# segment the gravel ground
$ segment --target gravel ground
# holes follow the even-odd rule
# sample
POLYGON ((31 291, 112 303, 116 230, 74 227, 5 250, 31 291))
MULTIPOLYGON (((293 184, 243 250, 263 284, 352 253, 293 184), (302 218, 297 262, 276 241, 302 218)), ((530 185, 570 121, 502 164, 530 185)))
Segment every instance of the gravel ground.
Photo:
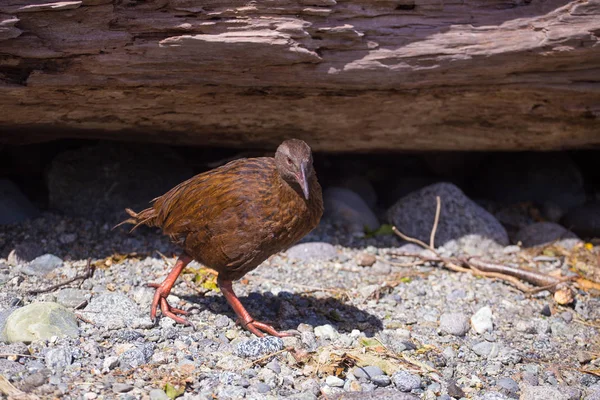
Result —
MULTIPOLYGON (((233 286, 254 318, 272 323, 280 329, 298 331, 297 337, 257 339, 236 324, 234 314, 214 285, 214 276, 193 262, 176 284, 169 302, 188 311, 195 330, 162 317, 154 327, 148 317, 153 290, 144 283, 163 281, 175 260, 176 248, 154 230, 144 228, 129 236, 125 229, 112 231, 109 224, 48 214, 18 225, 0 227, 0 326, 11 324, 14 310, 38 302, 57 302, 75 315, 79 330, 70 337, 52 337, 27 343, 0 344, 0 373, 20 390, 44 398, 87 399, 164 399, 177 397, 185 399, 335 399, 449 399, 453 398, 496 399, 600 399, 600 379, 584 370, 600 370, 600 299, 579 291, 574 307, 557 306, 547 291, 528 296, 502 282, 451 272, 434 265, 404 266, 410 260, 393 258, 393 251, 422 251, 413 244, 404 244, 392 235, 367 238, 344 236, 326 222, 303 240, 304 244, 273 257, 233 286), (88 257, 96 268, 93 277, 47 293, 29 294, 31 290, 47 287, 85 272, 88 257)), ((472 237, 439 248, 446 255, 474 252, 505 263, 520 263, 531 254, 515 246, 503 247, 472 237)), ((537 267, 545 271, 564 268, 562 258, 538 258, 537 267)))

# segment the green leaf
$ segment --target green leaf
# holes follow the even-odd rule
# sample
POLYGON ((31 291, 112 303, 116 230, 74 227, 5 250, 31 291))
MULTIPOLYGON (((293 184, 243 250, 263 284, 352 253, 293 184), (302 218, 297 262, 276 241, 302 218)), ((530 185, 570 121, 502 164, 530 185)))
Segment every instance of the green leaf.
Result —
POLYGON ((176 387, 172 385, 169 383, 167 383, 164 388, 164 390, 168 397, 173 400, 182 395, 185 391, 185 386, 181 387, 176 387))
POLYGON ((379 228, 373 231, 369 230, 366 226, 365 228, 365 232, 367 237, 382 236, 387 235, 391 235, 395 234, 393 232, 392 225, 386 224, 382 224, 379 228))

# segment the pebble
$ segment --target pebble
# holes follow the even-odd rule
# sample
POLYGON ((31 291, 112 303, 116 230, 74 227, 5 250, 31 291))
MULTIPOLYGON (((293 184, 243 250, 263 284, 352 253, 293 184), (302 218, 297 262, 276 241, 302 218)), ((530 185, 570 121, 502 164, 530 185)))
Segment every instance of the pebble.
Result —
POLYGON ((267 393, 270 391, 271 391, 271 387, 268 385, 262 382, 258 382, 255 386, 257 392, 262 394, 267 393))
POLYGON ((340 336, 336 329, 331 325, 328 324, 324 325, 318 326, 314 328, 314 335, 323 339, 334 341, 335 340, 340 336))
POLYGON ((471 318, 471 325, 474 331, 479 334, 482 334, 486 332, 491 332, 493 329, 492 315, 492 311, 490 307, 486 306, 479 309, 471 318))
POLYGON ((504 246, 509 244, 507 232, 495 217, 471 200, 455 185, 448 183, 439 183, 425 187, 402 198, 388 210, 388 220, 406 235, 427 242, 429 241, 436 209, 436 196, 441 197, 441 215, 446 216, 440 219, 436 233, 436 245, 442 245, 452 240, 461 238, 470 235, 489 238, 504 246))
POLYGON ((170 399, 165 392, 161 389, 152 389, 151 391, 150 389, 149 396, 150 400, 170 400, 170 399))
POLYGON ((104 359, 102 372, 108 372, 116 367, 119 363, 119 358, 115 356, 109 356, 104 359))
POLYGON ((344 380, 339 378, 335 376, 327 376, 327 379, 326 377, 325 382, 328 386, 333 387, 343 387, 344 385, 344 380))
POLYGON ((136 345, 132 348, 126 351, 119 356, 119 367, 124 370, 130 370, 128 369, 136 368, 149 362, 149 361, 154 353, 154 346, 151 342, 147 344, 142 344, 136 345))
POLYGON ((239 343, 235 349, 235 354, 240 357, 245 358, 258 358, 262 356, 282 350, 284 347, 283 339, 271 336, 266 336, 261 338, 255 338, 239 343))
POLYGON ((517 394, 519 390, 519 386, 517 382, 511 378, 510 378, 504 377, 506 378, 502 378, 497 381, 497 386, 498 386, 509 394, 517 394))
MULTIPOLYGON (((112 293, 106 293, 93 297, 89 303, 81 313, 95 325, 109 330, 113 330, 127 328, 136 328, 144 325, 142 321, 143 320, 142 313, 135 302, 123 293, 116 292, 112 293)), ((147 318, 148 327, 152 327, 151 319, 147 318)))
POLYGON ((274 359, 265 365, 266 368, 268 368, 277 374, 281 373, 281 367, 279 363, 276 359, 274 359))
POLYGON ((469 318, 465 314, 461 313, 445 313, 440 316, 440 331, 456 336, 464 336, 468 331, 470 327, 469 322, 469 318))
POLYGON ((560 388, 553 386, 536 386, 524 385, 521 389, 521 393, 520 400, 539 400, 543 399, 562 400, 571 400, 569 395, 564 392, 560 388))
POLYGON ((75 337, 79 336, 79 330, 76 317, 73 313, 57 303, 49 302, 39 302, 30 304, 16 310, 7 318, 5 330, 6 338, 9 342, 22 342, 29 343, 36 340, 45 340, 55 336, 61 337, 66 336, 75 337))
POLYGON ((377 375, 370 378, 371 382, 380 387, 385 387, 390 385, 391 383, 391 378, 385 375, 377 375))
POLYGON ((383 371, 380 367, 376 366, 367 366, 365 367, 358 367, 354 368, 352 372, 355 377, 359 379, 362 378, 366 379, 370 379, 373 377, 377 376, 384 375, 383 371))
POLYGON ((540 313, 544 316, 549 317, 552 315, 550 307, 547 303, 542 309, 540 313))
POLYGON ((324 215, 336 226, 351 234, 365 235, 365 228, 371 231, 377 230, 380 225, 379 220, 363 198, 348 188, 330 187, 323 192, 324 208, 325 206, 324 215))
POLYGON ((310 242, 298 244, 288 249, 286 253, 288 257, 292 259, 306 262, 307 261, 317 261, 315 260, 325 261, 334 260, 337 256, 337 252, 335 247, 329 243, 319 242, 310 242))
POLYGON ((65 288, 60 290, 56 295, 56 302, 68 308, 74 308, 79 306, 87 300, 86 295, 86 291, 78 289, 69 288, 65 288))
POLYGON ((465 397, 465 394, 463 390, 454 380, 451 380, 447 382, 447 391, 449 396, 456 398, 461 398, 465 397))
POLYGON ((536 222, 538 223, 531 224, 524 227, 517 232, 514 238, 514 242, 521 242, 523 247, 530 247, 546 245, 561 239, 578 239, 577 235, 558 224, 553 222, 536 222))
POLYGON ((499 349, 497 344, 485 341, 476 344, 472 346, 472 350, 478 355, 482 357, 492 358, 498 355, 499 349))
POLYGON ((371 267, 377 260, 375 256, 369 253, 359 253, 359 254, 356 258, 357 265, 364 267, 371 267))
POLYGON ((130 384, 126 383, 120 383, 116 382, 118 383, 114 383, 112 387, 113 392, 118 393, 125 393, 130 391, 133 390, 134 386, 130 384))
POLYGON ((63 260, 55 255, 49 254, 45 254, 32 260, 29 264, 22 268, 22 272, 27 275, 38 276, 44 276, 55 269, 59 267, 63 264, 63 260))
POLYGON ((59 370, 63 369, 71 364, 73 359, 73 350, 69 347, 57 347, 48 350, 45 357, 45 363, 48 368, 53 369, 59 370))
POLYGON ((392 380, 394 384, 400 391, 405 392, 409 392, 413 390, 421 388, 421 378, 418 376, 405 371, 398 371, 392 375, 392 380))

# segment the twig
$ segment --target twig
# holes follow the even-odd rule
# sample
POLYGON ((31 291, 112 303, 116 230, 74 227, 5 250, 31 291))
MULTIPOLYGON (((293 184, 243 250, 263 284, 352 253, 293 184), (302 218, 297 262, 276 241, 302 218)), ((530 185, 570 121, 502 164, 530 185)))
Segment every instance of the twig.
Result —
POLYGON ((436 209, 433 227, 431 232, 430 239, 430 248, 435 248, 435 237, 439 221, 440 214, 441 208, 441 200, 439 196, 436 196, 436 209))
POLYGON ((394 226, 392 226, 392 228, 393 232, 404 240, 410 242, 414 243, 427 249, 432 250, 433 250, 430 246, 421 241, 421 240, 407 236, 401 232, 394 226))
POLYGON ((27 294, 37 294, 50 292, 67 285, 74 282, 78 280, 85 280, 92 277, 95 270, 95 268, 91 263, 91 258, 88 258, 85 273, 78 275, 73 278, 55 285, 46 288, 40 289, 36 289, 28 291, 27 294))
POLYGON ((293 350, 293 348, 291 347, 287 347, 283 349, 269 354, 258 359, 253 361, 251 364, 251 366, 255 365, 270 358, 285 352, 293 350))

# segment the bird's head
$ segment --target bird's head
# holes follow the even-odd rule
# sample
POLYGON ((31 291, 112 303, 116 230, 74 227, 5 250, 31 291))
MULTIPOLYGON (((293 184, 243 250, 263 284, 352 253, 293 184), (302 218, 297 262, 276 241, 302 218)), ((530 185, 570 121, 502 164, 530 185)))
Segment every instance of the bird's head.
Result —
POLYGON ((304 141, 296 139, 291 139, 283 142, 278 148, 275 154, 275 161, 277 169, 284 180, 291 184, 298 184, 300 187, 305 198, 308 200, 310 195, 309 190, 308 179, 314 174, 312 154, 310 147, 304 141))

